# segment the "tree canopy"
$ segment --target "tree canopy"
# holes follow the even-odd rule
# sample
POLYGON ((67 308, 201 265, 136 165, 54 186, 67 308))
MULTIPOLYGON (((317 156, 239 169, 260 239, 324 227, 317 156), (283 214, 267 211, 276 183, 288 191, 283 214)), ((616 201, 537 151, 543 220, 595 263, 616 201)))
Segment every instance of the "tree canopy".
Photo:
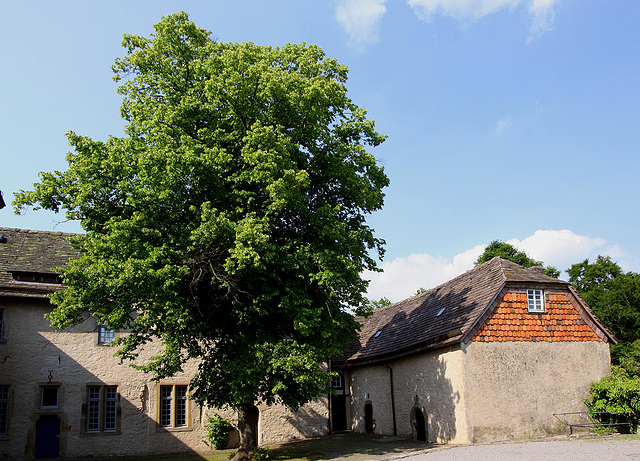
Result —
MULTIPOLYGON (((524 252, 516 249, 515 247, 508 243, 497 240, 494 240, 486 247, 484 252, 479 256, 475 263, 476 267, 477 266, 489 261, 495 257, 499 257, 511 261, 524 267, 541 266, 544 264, 540 261, 538 261, 531 258, 524 252)), ((544 272, 548 277, 558 278, 561 272, 556 268, 552 266, 547 266, 544 268, 544 272)))
POLYGON ((122 41, 127 53, 112 66, 123 100, 120 113, 126 122, 125 136, 99 141, 70 132, 67 136, 73 151, 67 154, 68 170, 43 173, 33 189, 16 194, 17 212, 29 207, 65 212, 68 219, 79 220, 87 233, 72 238, 82 255, 61 271, 67 288, 52 295, 55 306, 48 319, 58 329, 80 321, 85 310, 111 328, 131 331, 120 341, 120 357, 134 360, 141 346, 154 339, 163 345, 161 353, 142 368, 160 378, 172 375, 191 357, 201 362, 192 384, 194 398, 214 406, 231 405, 241 412, 255 402, 280 402, 295 408, 322 392, 331 375, 317 365, 340 352, 345 341, 355 338, 358 325, 347 308, 362 307, 367 283, 360 275, 363 270, 377 270, 376 256, 382 256, 383 242, 365 222, 366 215, 382 207, 387 176, 367 149, 384 141, 365 112, 346 95, 347 68, 312 45, 261 46, 251 43, 221 43, 180 13, 162 18, 150 38, 127 34, 122 41))
POLYGON ((586 259, 580 263, 573 264, 567 271, 570 277, 569 281, 575 285, 583 298, 599 318, 612 332, 621 343, 612 348, 612 357, 615 363, 621 363, 624 357, 635 355, 637 360, 640 356, 640 274, 632 272, 625 272, 609 256, 598 256, 595 262, 591 263, 586 259))

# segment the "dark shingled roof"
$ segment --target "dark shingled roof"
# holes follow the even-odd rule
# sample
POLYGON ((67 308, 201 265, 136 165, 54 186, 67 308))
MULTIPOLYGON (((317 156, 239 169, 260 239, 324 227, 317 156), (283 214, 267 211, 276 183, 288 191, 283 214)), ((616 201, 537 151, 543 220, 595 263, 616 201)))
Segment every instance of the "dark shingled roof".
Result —
POLYGON ((366 319, 361 319, 362 327, 359 342, 351 343, 346 355, 346 364, 371 363, 422 351, 438 348, 459 342, 470 330, 507 283, 519 283, 566 286, 568 282, 548 277, 536 268, 527 269, 510 261, 497 257, 431 290, 391 305, 375 310, 372 316, 366 319))
POLYGON ((78 252, 73 249, 66 238, 74 234, 54 232, 8 228, 0 227, 0 296, 14 296, 41 297, 65 286, 47 283, 22 282, 14 280, 11 272, 22 272, 44 274, 55 274, 53 268, 64 266, 70 258, 78 257, 78 252))

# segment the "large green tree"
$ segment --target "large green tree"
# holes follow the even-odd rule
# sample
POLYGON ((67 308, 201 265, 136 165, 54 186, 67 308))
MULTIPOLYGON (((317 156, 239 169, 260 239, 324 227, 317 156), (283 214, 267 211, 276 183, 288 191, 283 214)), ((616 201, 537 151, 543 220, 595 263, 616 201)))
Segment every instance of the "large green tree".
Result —
POLYGON ((637 362, 640 358, 640 274, 632 272, 624 272, 617 263, 608 256, 598 256, 595 262, 591 263, 586 259, 580 263, 573 264, 567 271, 570 277, 569 281, 574 284, 586 302, 594 311, 598 317, 614 334, 620 343, 612 347, 612 363, 625 366, 631 373, 640 375, 640 366, 637 362))
POLYGON ((152 340, 162 345, 161 352, 142 367, 159 379, 177 373, 189 358, 201 363, 191 385, 195 400, 215 406, 230 405, 238 410, 241 442, 238 458, 248 458, 254 441, 249 427, 251 408, 255 402, 279 402, 295 409, 324 390, 331 374, 318 365, 341 352, 342 343, 355 337, 358 326, 348 308, 363 306, 367 282, 360 277, 363 270, 376 270, 383 243, 366 223, 366 214, 381 208, 388 179, 366 148, 384 142, 365 112, 347 97, 347 69, 312 45, 287 45, 282 48, 218 42, 181 12, 161 19, 150 38, 124 35, 125 54, 113 67, 123 100, 121 113, 126 122, 125 136, 98 141, 70 132, 67 137, 74 151, 67 155, 68 170, 42 174, 32 190, 19 192, 14 203, 18 212, 29 206, 65 212, 68 219, 79 220, 87 233, 73 238, 82 255, 62 271, 67 288, 51 296, 56 307, 48 318, 59 329, 80 321, 86 310, 111 328, 131 331, 121 340, 119 354, 123 359, 135 359, 141 346, 152 340))
MULTIPOLYGON (((476 267, 477 266, 489 261, 495 257, 499 257, 513 262, 527 268, 534 266, 543 266, 542 262, 530 258, 525 252, 518 250, 511 244, 497 240, 494 240, 486 247, 484 252, 479 256, 475 263, 476 267)), ((552 266, 547 266, 544 268, 544 272, 548 277, 558 278, 561 272, 556 268, 552 266)))

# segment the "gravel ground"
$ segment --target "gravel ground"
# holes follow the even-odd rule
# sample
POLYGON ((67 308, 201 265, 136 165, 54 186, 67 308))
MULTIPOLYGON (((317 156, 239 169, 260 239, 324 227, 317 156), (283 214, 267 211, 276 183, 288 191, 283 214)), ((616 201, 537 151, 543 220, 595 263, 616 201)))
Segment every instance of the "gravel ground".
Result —
POLYGON ((609 438, 605 439, 557 440, 498 444, 435 448, 418 454, 401 457, 401 461, 463 461, 468 460, 481 461, 623 461, 640 460, 640 440, 636 438, 609 438))

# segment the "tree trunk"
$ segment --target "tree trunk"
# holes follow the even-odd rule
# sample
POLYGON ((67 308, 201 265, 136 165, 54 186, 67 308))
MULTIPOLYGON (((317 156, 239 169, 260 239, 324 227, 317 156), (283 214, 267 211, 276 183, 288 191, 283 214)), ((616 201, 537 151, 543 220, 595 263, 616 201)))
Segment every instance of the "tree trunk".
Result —
POLYGON ((252 452, 257 443, 258 410, 253 404, 247 403, 241 405, 238 409, 238 421, 239 443, 237 454, 233 457, 231 461, 246 461, 252 459, 252 452))

